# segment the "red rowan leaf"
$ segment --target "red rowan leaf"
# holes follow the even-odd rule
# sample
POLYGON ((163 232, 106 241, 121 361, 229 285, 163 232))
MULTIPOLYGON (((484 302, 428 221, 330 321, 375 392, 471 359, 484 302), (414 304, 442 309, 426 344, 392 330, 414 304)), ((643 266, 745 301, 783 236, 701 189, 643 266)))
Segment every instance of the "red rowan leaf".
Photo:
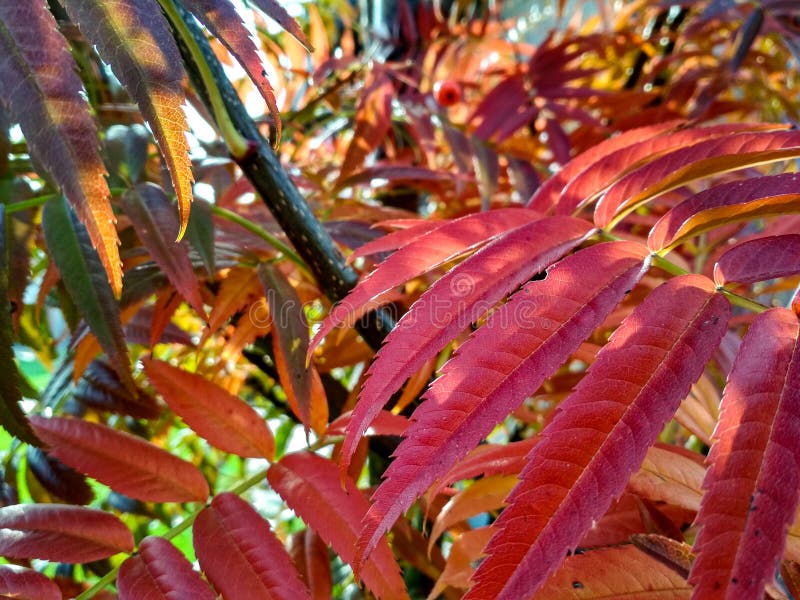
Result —
POLYGON ((63 198, 53 198, 45 204, 42 211, 42 224, 45 240, 51 257, 60 272, 63 282, 79 313, 83 318, 125 387, 132 392, 135 388, 130 372, 130 362, 128 350, 122 329, 119 305, 109 284, 105 279, 105 272, 96 252, 90 247, 91 243, 85 227, 79 222, 63 198))
POLYGON ((682 121, 676 120, 659 124, 642 127, 623 132, 599 143, 574 158, 559 171, 542 184, 527 203, 531 209, 544 213, 548 211, 559 202, 560 197, 566 185, 581 172, 610 154, 663 133, 680 125, 682 121))
MULTIPOLYGON (((401 436, 407 427, 409 422, 407 418, 401 415, 397 415, 382 409, 371 423, 365 435, 380 436, 401 436)), ((352 412, 349 411, 330 423, 326 431, 327 436, 344 435, 346 428, 352 417, 352 412)))
POLYGON ((52 504, 19 505, 0 507, 0 528, 4 533, 0 538, 0 555, 10 558, 29 559, 37 558, 46 560, 71 563, 81 563, 99 560, 121 552, 132 552, 134 541, 130 530, 116 517, 104 511, 68 505, 52 504))
POLYGON ((16 600, 62 600, 62 595, 57 585, 43 574, 31 569, 9 564, 2 564, 0 568, 0 598, 12 598, 16 600))
POLYGON ((660 218, 649 234, 648 247, 655 252, 676 246, 684 240, 719 226, 739 221, 748 221, 755 218, 796 212, 800 207, 800 176, 796 172, 772 176, 767 176, 727 183, 712 187, 691 197, 677 205, 660 218))
MULTIPOLYGON (((345 479, 343 488, 340 472, 336 464, 320 456, 307 452, 288 454, 269 469, 267 477, 271 486, 300 517, 330 545, 345 563, 352 563, 357 533, 368 507, 368 502, 350 478, 345 479)), ((376 597, 385 600, 408 599, 399 568, 386 541, 381 540, 375 551, 368 561, 363 564, 360 574, 365 584, 376 597)))
POLYGON ((550 265, 581 242, 593 230, 586 220, 563 216, 545 218, 522 225, 493 240, 442 277, 416 302, 389 334, 371 366, 349 424, 342 450, 341 466, 345 472, 355 448, 369 424, 394 392, 429 359, 433 357, 459 333, 479 318, 504 296, 550 265))
POLYGON ((252 3, 277 23, 287 32, 291 35, 310 52, 314 50, 300 26, 277 0, 252 0, 252 3))
POLYGON ((360 169, 364 163, 365 158, 379 147, 383 142, 391 127, 392 108, 391 103, 394 92, 392 82, 384 72, 379 70, 373 72, 373 80, 364 86, 355 117, 355 124, 352 141, 348 147, 340 172, 339 181, 344 181, 351 175, 360 169))
POLYGON ((137 499, 154 502, 188 502, 205 500, 209 493, 208 484, 200 471, 193 465, 142 439, 100 424, 91 423, 74 418, 58 417, 46 418, 34 415, 31 420, 35 432, 49 447, 48 452, 66 464, 98 480, 118 492, 137 499))
POLYGON ((638 469, 648 449, 698 377, 726 331, 731 308, 726 299, 717 293, 711 281, 697 274, 677 277, 656 288, 621 324, 573 393, 559 405, 555 418, 544 429, 521 475, 521 482, 508 498, 509 505, 494 524, 496 532, 486 549, 487 556, 475 573, 475 585, 464 598, 493 598, 505 600, 528 597, 539 589, 563 558, 623 491, 631 472, 638 469))
POLYGON ((394 251, 407 245, 424 235, 447 224, 447 220, 434 220, 420 219, 416 224, 394 231, 374 240, 368 242, 356 249, 347 257, 347 262, 351 263, 358 258, 382 252, 394 251))
POLYGON ((172 205, 166 195, 160 187, 150 183, 137 185, 133 190, 127 191, 122 197, 121 205, 132 224, 139 238, 153 259, 159 266, 178 292, 197 312, 200 316, 205 318, 206 314, 201 295, 199 283, 189 256, 189 247, 186 241, 174 242, 175 232, 180 229, 181 225, 172 205))
POLYGON ((780 236, 771 236, 754 240, 746 241, 726 251, 719 259, 714 268, 714 276, 716 284, 723 286, 730 282, 751 283, 793 275, 800 273, 800 234, 789 234, 780 236))
POLYGON ((318 375, 312 364, 306 364, 309 342, 309 328, 304 309, 296 290, 276 267, 263 262, 256 269, 267 299, 273 324, 273 350, 280 381, 293 410, 303 423, 307 431, 311 428, 319 435, 323 434, 327 425, 328 415, 327 401, 318 375))
POLYGON ((610 187, 597 205, 594 218, 596 226, 605 228, 650 199, 697 179, 744 168, 792 158, 800 157, 800 131, 779 131, 775 132, 756 132, 735 134, 701 141, 689 147, 676 150, 662 156, 625 176, 610 187))
POLYGON ((384 261, 352 290, 343 300, 332 309, 312 341, 309 352, 313 351, 323 338, 335 328, 368 312, 380 304, 372 301, 382 294, 433 268, 457 257, 487 242, 506 231, 541 218, 538 213, 520 208, 507 208, 470 215, 451 221, 419 238, 416 242, 400 249, 384 261))
POLYGON ((200 566, 219 593, 227 600, 297 600, 310 599, 309 591, 302 582, 284 546, 276 537, 267 521, 263 518, 246 502, 234 494, 226 492, 216 496, 209 506, 198 515, 193 526, 193 543, 200 566))
POLYGON ((97 130, 68 46, 45 2, 5 2, 0 5, 0 79, 5 83, 0 88, 0 97, 15 120, 19 122, 31 152, 53 178, 86 227, 93 246, 97 251, 114 295, 119 296, 122 286, 122 273, 114 215, 109 202, 110 193, 105 179, 106 171, 100 155, 97 130))
MULTIPOLYGON (((567 182, 556 205, 555 212, 559 214, 570 214, 598 194, 623 175, 654 160, 660 160, 660 156, 677 149, 684 149, 688 146, 707 139, 715 139, 737 133, 756 130, 774 130, 784 128, 780 125, 746 124, 732 123, 699 128, 684 129, 650 137, 637 143, 619 147, 613 152, 588 165, 567 182)), ((644 128, 649 132, 651 128, 644 128)))
POLYGON ((556 371, 633 287, 645 271, 643 267, 647 254, 643 246, 632 241, 596 245, 569 256, 550 268, 544 280, 530 282, 487 318, 486 322, 458 349, 424 397, 424 401, 415 412, 394 460, 385 473, 385 479, 374 495, 358 542, 358 556, 366 556, 395 520, 438 478, 443 475, 530 394, 536 391, 546 378, 556 371))
MULTIPOLYGON (((276 137, 280 141, 281 133, 281 122, 280 113, 272 86, 268 80, 263 62, 258 53, 258 48, 244 24, 236 7, 227 0, 187 0, 185 4, 208 28, 215 37, 220 40, 243 67, 265 101, 275 123, 276 137)), ((293 19, 286 15, 291 22, 298 29, 293 19)))
POLYGON ((128 558, 120 567, 117 577, 117 584, 120 600, 139 600, 163 598, 191 598, 195 600, 215 600, 215 595, 198 573, 193 570, 191 565, 181 552, 169 541, 161 537, 148 536, 141 541, 137 554, 128 558))
POLYGON ((273 437, 265 422, 249 404, 199 375, 191 373, 162 361, 150 359, 141 359, 149 380, 173 411, 185 421, 196 433, 221 450, 244 457, 262 457, 273 460, 275 445, 273 437))
POLYGON ((182 86, 183 72, 181 57, 168 24, 156 0, 138 0, 134 2, 123 0, 107 0, 100 2, 89 0, 65 0, 64 5, 70 18, 96 47, 138 105, 143 116, 147 120, 166 162, 177 197, 180 214, 180 229, 174 233, 182 238, 188 220, 192 194, 193 179, 185 134, 189 128, 181 105, 185 100, 182 86))
POLYGON ((693 547, 697 557, 688 580, 695 585, 694 598, 713 599, 717 598, 758 599, 763 597, 765 583, 771 580, 784 548, 788 526, 792 523, 798 503, 800 458, 800 342, 800 326, 796 316, 789 309, 770 309, 756 317, 745 337, 727 381, 721 405, 721 413, 708 459, 710 466, 703 485, 706 490, 697 519, 700 530, 693 547))
POLYGON ((684 578, 667 566, 660 563, 635 547, 631 545, 590 550, 568 557, 562 566, 531 600, 596 600, 612 598, 646 598, 650 600, 688 600, 692 591, 684 578))

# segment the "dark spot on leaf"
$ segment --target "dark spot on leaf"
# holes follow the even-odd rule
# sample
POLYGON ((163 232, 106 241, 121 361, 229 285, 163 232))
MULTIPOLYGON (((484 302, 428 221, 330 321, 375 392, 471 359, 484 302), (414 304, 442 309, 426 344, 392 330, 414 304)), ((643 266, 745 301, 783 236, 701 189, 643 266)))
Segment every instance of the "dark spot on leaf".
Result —
POLYGON ((581 589, 585 586, 579 581, 573 581, 572 583, 572 587, 575 589, 581 589))
POLYGON ((738 583, 738 578, 735 577, 731 579, 731 583, 735 585, 739 584, 738 583))

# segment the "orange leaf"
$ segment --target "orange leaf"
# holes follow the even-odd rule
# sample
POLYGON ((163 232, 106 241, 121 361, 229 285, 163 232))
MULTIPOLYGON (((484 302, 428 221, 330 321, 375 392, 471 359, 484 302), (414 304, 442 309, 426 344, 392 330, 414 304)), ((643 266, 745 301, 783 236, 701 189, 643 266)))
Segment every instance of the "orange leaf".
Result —
POLYGON ((628 483, 629 489, 652 501, 661 501, 695 511, 699 509, 702 495, 701 490, 705 469, 702 463, 703 457, 679 448, 658 444, 648 449, 640 470, 632 475, 628 483))
POLYGON ((142 359, 145 372, 153 385, 173 411, 185 421, 196 433, 221 450, 244 457, 264 457, 271 461, 274 457, 275 445, 273 437, 264 420, 247 403, 199 375, 191 373, 164 362, 151 359, 142 359))
POLYGON ((688 600, 691 594, 691 588, 682 577, 673 570, 657 561, 633 546, 620 546, 587 551, 568 557, 562 566, 534 597, 535 600, 596 600, 612 598, 646 598, 650 600, 688 600))

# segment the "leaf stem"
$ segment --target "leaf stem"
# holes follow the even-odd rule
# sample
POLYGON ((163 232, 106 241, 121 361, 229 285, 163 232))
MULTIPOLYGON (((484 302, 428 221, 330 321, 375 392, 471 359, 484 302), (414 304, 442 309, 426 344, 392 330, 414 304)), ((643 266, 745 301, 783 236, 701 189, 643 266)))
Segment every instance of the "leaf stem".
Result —
MULTIPOLYGON (((100 579, 90 588, 78 595, 74 600, 87 600, 93 597, 114 581, 122 563, 113 568, 100 579)), ((227 491, 236 495, 240 495, 255 485, 263 481, 268 471, 269 467, 265 467, 239 483, 227 491)), ((204 506, 191 514, 178 524, 160 536, 168 540, 172 539, 187 529, 192 526, 198 514, 207 507, 204 506)))
POLYGON ((239 225, 260 238, 282 254, 297 266, 305 274, 313 281, 314 277, 306 264, 300 256, 289 246, 272 234, 240 215, 228 209, 211 204, 211 212, 216 215, 229 221, 239 225))

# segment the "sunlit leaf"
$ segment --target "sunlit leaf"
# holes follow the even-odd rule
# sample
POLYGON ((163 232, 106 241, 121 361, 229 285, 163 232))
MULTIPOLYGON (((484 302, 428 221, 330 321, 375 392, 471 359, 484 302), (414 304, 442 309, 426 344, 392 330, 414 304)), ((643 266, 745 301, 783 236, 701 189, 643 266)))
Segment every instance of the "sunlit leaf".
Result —
POLYGON ((359 539, 359 555, 366 555, 397 518, 439 477, 476 445, 503 419, 557 369, 633 287, 644 273, 645 249, 636 243, 612 243, 593 246, 566 258, 549 269, 545 280, 529 282, 507 302, 488 317, 486 323, 470 336, 444 368, 415 412, 394 460, 385 472, 385 479, 373 496, 371 506, 359 539), (581 286, 572 285, 578 273, 581 280, 581 286))
POLYGON ((760 177, 718 185, 697 194, 680 203, 665 214, 652 228, 648 238, 648 246, 655 251, 661 251, 675 246, 688 238, 720 226, 732 223, 751 220, 756 218, 797 212, 800 208, 800 176, 795 172, 780 175, 760 177))
POLYGON ((491 597, 501 600, 527 597, 539 589, 568 552, 622 492, 630 474, 641 465, 647 451, 703 369, 724 334, 731 309, 725 298, 715 292, 713 284, 703 276, 687 275, 670 280, 653 291, 619 327, 573 393, 559 405, 557 415, 543 431, 521 475, 521 482, 508 498, 509 505, 494 524, 496 533, 486 549, 487 556, 475 573, 475 584, 465 598, 491 597))
POLYGON ((46 418, 35 415, 31 420, 35 432, 47 445, 51 454, 66 464, 92 477, 121 493, 136 499, 155 502, 188 502, 205 500, 209 493, 208 484, 200 471, 193 465, 138 437, 101 425, 73 418, 59 417, 46 418))
POLYGON ((170 173, 177 197, 180 214, 180 228, 173 233, 181 238, 188 222, 193 180, 186 136, 188 125, 181 106, 184 101, 182 85, 183 71, 181 57, 161 8, 156 0, 137 0, 133 2, 125 0, 65 0, 64 5, 70 17, 94 45, 136 102, 148 123, 161 150, 170 173))
POLYGON ((150 381, 173 411, 179 416, 199 435, 220 449, 240 456, 273 458, 275 449, 273 437, 264 420, 247 403, 201 376, 153 359, 143 359, 144 369, 150 381))

